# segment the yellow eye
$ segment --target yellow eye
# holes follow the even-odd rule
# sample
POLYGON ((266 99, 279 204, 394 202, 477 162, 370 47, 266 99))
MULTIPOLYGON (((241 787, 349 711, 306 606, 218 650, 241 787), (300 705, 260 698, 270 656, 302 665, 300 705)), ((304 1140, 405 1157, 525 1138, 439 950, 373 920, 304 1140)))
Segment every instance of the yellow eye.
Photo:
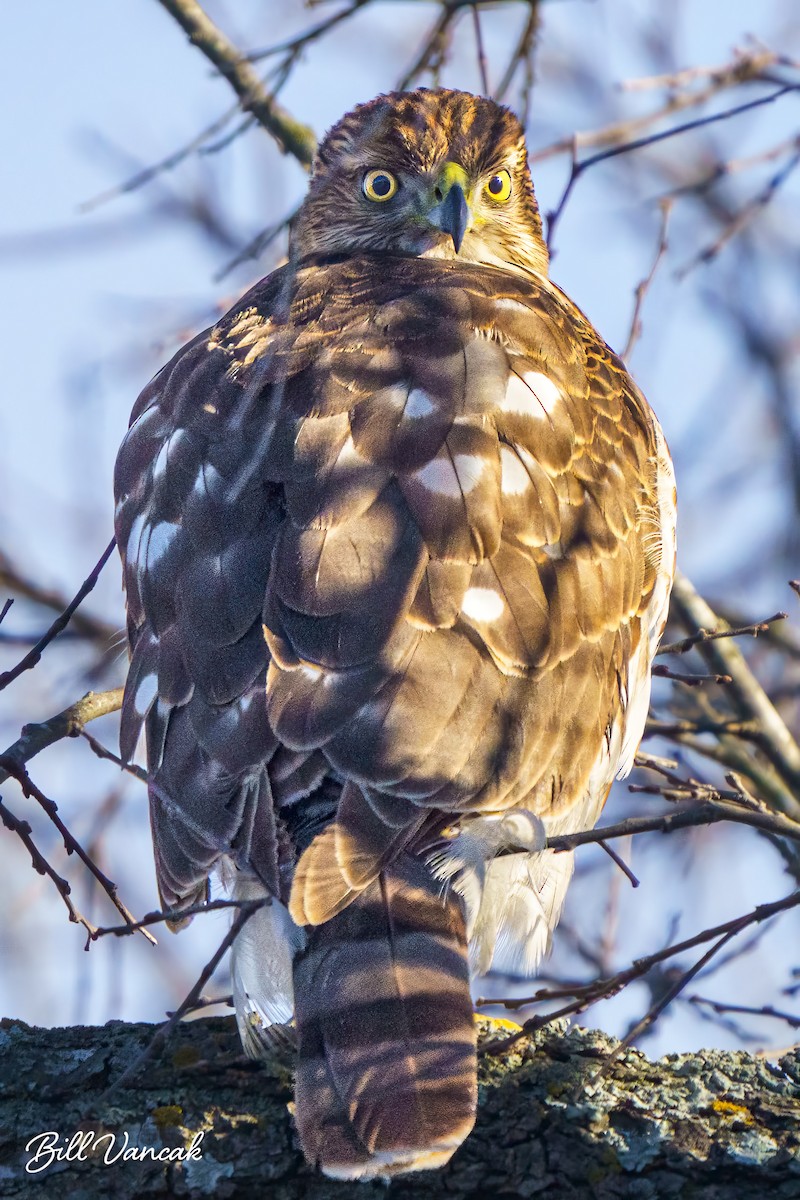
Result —
POLYGON ((497 203, 504 203, 509 199, 512 191, 512 180, 509 172, 505 169, 498 172, 489 179, 486 184, 484 190, 489 199, 497 203))
POLYGON ((399 185, 395 176, 386 170, 376 169, 368 172, 364 178, 362 186, 363 193, 369 200, 380 203, 388 201, 397 193, 399 185))

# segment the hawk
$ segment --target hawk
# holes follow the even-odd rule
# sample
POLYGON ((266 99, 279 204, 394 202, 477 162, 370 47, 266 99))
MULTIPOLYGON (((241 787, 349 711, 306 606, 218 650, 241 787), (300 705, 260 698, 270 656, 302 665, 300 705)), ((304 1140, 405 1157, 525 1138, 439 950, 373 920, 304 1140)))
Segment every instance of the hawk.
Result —
POLYGON ((657 420, 620 360, 552 281, 520 123, 506 107, 460 91, 422 89, 380 96, 344 116, 322 140, 291 236, 289 262, 258 283, 213 327, 182 348, 139 397, 116 464, 116 532, 124 566, 131 659, 120 726, 122 755, 129 760, 144 729, 154 852, 161 899, 176 917, 206 898, 210 872, 221 867, 238 899, 267 898, 234 942, 232 970, 238 1025, 248 1054, 267 1057, 293 1018, 297 1052, 295 1116, 305 1156, 332 1177, 368 1179, 442 1164, 470 1133, 476 1109, 476 1040, 469 976, 491 968, 528 976, 546 949, 572 872, 572 857, 545 849, 545 837, 593 826, 614 779, 630 770, 648 710, 651 662, 665 623, 675 559, 675 487, 669 454, 657 420))

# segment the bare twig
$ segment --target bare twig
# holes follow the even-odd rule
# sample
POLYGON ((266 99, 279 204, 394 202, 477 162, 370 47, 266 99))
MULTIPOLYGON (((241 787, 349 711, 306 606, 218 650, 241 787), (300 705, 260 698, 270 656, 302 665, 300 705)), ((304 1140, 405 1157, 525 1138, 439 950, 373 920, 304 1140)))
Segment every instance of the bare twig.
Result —
MULTIPOLYGON (((75 853, 94 877, 120 914, 130 925, 135 919, 117 895, 117 885, 104 874, 63 822, 58 814, 57 805, 34 784, 25 768, 10 757, 1 756, 0 761, 0 770, 17 780, 25 796, 36 799, 60 834, 68 855, 75 853)), ((85 949, 96 936, 96 929, 81 916, 68 899, 70 890, 69 884, 55 873, 48 865, 46 872, 56 885, 70 911, 70 919, 84 925, 89 935, 85 949)), ((34 866, 42 874, 40 862, 46 862, 39 853, 38 859, 33 858, 32 843, 20 826, 25 826, 29 835, 31 831, 27 822, 18 822, 15 830, 22 838, 32 855, 34 866)), ((156 940, 144 930, 143 935, 154 945, 156 940)), ((9 829, 13 827, 3 818, 9 829)))
POLYGON ((33 868, 41 875, 51 879, 65 904, 71 922, 82 925, 88 933, 87 945, 95 932, 95 927, 82 914, 74 904, 71 898, 71 887, 67 880, 58 874, 34 843, 30 823, 19 818, 0 800, 0 820, 6 829, 16 834, 24 844, 30 855, 33 868))
POLYGON ((186 144, 157 162, 139 171, 121 183, 96 195, 79 205, 78 211, 85 214, 118 197, 139 189, 161 174, 172 170, 183 162, 194 152, 200 150, 209 139, 220 133, 240 110, 238 103, 231 107, 218 118, 202 130, 186 144))
POLYGON ((99 758, 113 762, 124 771, 142 782, 147 783, 148 775, 144 769, 133 763, 126 763, 117 755, 111 751, 85 730, 81 730, 80 735, 89 745, 95 755, 99 758))
POLYGON ((97 1106, 103 1108, 119 1089, 126 1086, 137 1076, 144 1065, 159 1051, 183 1016, 199 1004, 203 990, 225 955, 248 920, 267 901, 257 900, 243 903, 216 951, 201 972, 197 980, 177 1009, 173 1011, 168 1020, 159 1027, 143 1052, 111 1085, 97 1100, 97 1106))
POLYGON ((674 672, 664 665, 654 665, 651 672, 653 676, 664 677, 691 687, 696 687, 708 682, 712 682, 720 685, 729 684, 733 681, 728 674, 691 674, 674 672))
POLYGON ((631 983, 642 978, 657 965, 677 955, 709 942, 715 942, 714 954, 728 940, 753 924, 760 924, 779 914, 800 906, 800 890, 796 890, 781 900, 759 906, 744 915, 709 929, 648 956, 634 961, 630 966, 611 976, 569 989, 541 989, 530 997, 479 998, 476 1002, 477 1007, 501 1005, 513 1011, 537 1003, 569 996, 575 997, 570 1003, 551 1013, 533 1017, 508 1038, 496 1039, 484 1047, 484 1052, 492 1053, 506 1051, 522 1037, 562 1017, 577 1015, 600 1000, 614 996, 631 983))
POLYGON ((264 49, 251 52, 245 56, 247 61, 252 63, 263 59, 281 54, 294 56, 300 51, 304 50, 315 41, 327 33, 337 25, 371 2, 371 0, 352 0, 348 7, 340 10, 299 35, 282 43, 264 49))
POLYGON ((659 266, 668 248, 667 232, 672 203, 671 199, 665 199, 660 202, 661 218, 659 240, 651 268, 646 277, 642 279, 635 289, 635 299, 629 334, 625 347, 622 353, 622 358, 627 360, 640 336, 642 331, 641 313, 645 297, 652 284, 659 266))
MULTIPOLYGON (((64 738, 79 736, 87 722, 119 710, 122 704, 123 689, 119 688, 100 693, 89 693, 58 714, 43 722, 27 724, 22 728, 20 738, 2 754, 2 759, 20 767, 47 747, 64 738)), ((0 785, 6 780, 11 772, 0 767, 0 785)))
POLYGON ((419 53, 398 84, 398 90, 407 90, 418 76, 428 69, 435 77, 445 58, 450 36, 452 24, 457 15, 457 8, 445 6, 441 10, 439 15, 427 36, 419 53))
POLYGON ((579 846, 650 832, 670 833, 681 829, 727 822, 747 825, 795 841, 800 841, 800 822, 767 810, 755 810, 742 804, 736 792, 724 793, 694 781, 681 780, 669 787, 646 785, 628 785, 632 793, 661 795, 668 799, 681 799, 705 796, 696 803, 654 816, 632 817, 611 825, 547 838, 547 848, 559 851, 572 850, 579 846))
MULTIPOLYGON (((186 1008, 184 1015, 219 1005, 223 1005, 229 1008, 233 1007, 234 1003, 232 993, 227 995, 216 997, 212 996, 208 997, 202 996, 195 1002, 186 1008)), ((166 1015, 169 1019, 175 1015, 175 1010, 167 1010, 166 1015)))
POLYGON ((605 839, 598 839, 598 844, 619 868, 628 879, 634 889, 640 887, 640 882, 628 865, 614 849, 606 843, 605 839))
POLYGON ((105 936, 113 935, 117 937, 126 936, 152 925, 168 922, 183 921, 194 916, 224 909, 233 908, 240 908, 247 902, 234 899, 219 898, 178 910, 160 910, 147 913, 141 920, 128 924, 98 928, 93 936, 95 940, 105 936))
MULTIPOLYGON (((727 693, 740 716, 746 720, 753 720, 758 724, 757 744, 787 786, 788 791, 782 806, 784 811, 795 818, 800 816, 800 748, 753 674, 736 642, 730 639, 704 639, 697 644, 698 651, 713 671, 723 672, 732 678, 727 693)), ((680 571, 676 577, 672 595, 672 608, 688 628, 693 630, 718 629, 721 623, 716 615, 680 571)))
POLYGON ((316 146, 315 133, 293 117, 266 92, 258 75, 252 66, 207 15, 197 0, 158 0, 186 32, 190 40, 214 65, 228 81, 238 97, 242 108, 251 114, 274 139, 284 153, 292 154, 305 168, 310 166, 316 146))
POLYGON ((489 96, 491 92, 488 75, 488 64, 484 46, 480 21, 480 16, 478 3, 476 1, 472 6, 473 25, 474 29, 482 91, 484 95, 489 96))
POLYGON ((533 59, 535 54, 540 23, 540 0, 530 0, 529 5, 530 11, 523 30, 511 56, 505 72, 495 94, 496 100, 502 100, 509 89, 514 76, 520 64, 526 64, 526 77, 523 87, 521 120, 527 125, 527 113, 529 102, 529 94, 533 84, 533 59))
MULTIPOLYGON (((622 90, 631 92, 659 89, 673 90, 683 88, 696 81, 706 79, 716 92, 720 87, 737 86, 744 82, 764 80, 766 71, 775 66, 786 66, 796 68, 798 64, 762 46, 757 46, 751 51, 735 50, 733 62, 720 68, 699 67, 685 68, 675 72, 624 81, 621 85, 622 90)), ((704 90, 693 95, 692 99, 708 100, 714 93, 704 90)))
POLYGON ((68 624, 76 609, 95 586, 101 571, 115 547, 115 539, 112 539, 95 566, 73 599, 31 650, 15 667, 10 670, 0 674, 0 691, 6 687, 23 673, 37 665, 45 648, 68 624))
MULTIPOLYGON (((19 570, 4 553, 0 550, 0 587, 35 603, 60 613, 67 607, 68 599, 60 592, 42 587, 19 570)), ((87 638, 100 641, 108 641, 115 637, 119 631, 99 618, 85 612, 75 611, 70 621, 71 630, 87 638)))
POLYGON ((696 977, 719 951, 741 931, 734 927, 725 933, 689 968, 685 971, 663 992, 646 1013, 627 1033, 604 1060, 597 1072, 591 1078, 589 1085, 594 1086, 604 1077, 618 1058, 636 1039, 649 1030, 661 1014, 680 993, 692 979, 696 977))
POLYGON ((583 160, 578 160, 579 141, 576 134, 571 143, 572 163, 569 178, 556 208, 547 213, 547 246, 551 248, 557 224, 578 179, 591 167, 611 158, 650 146, 690 131, 732 118, 752 109, 771 103, 796 90, 800 85, 786 84, 769 94, 718 113, 697 119, 658 133, 607 148, 583 160))
POLYGON ((758 732, 757 722, 732 719, 728 720, 715 720, 699 717, 697 718, 668 721, 649 718, 646 725, 645 735, 680 739, 687 735, 692 736, 707 733, 717 736, 730 735, 744 739, 754 739, 758 732))
POLYGON ((657 652, 658 656, 669 654, 682 654, 701 643, 718 639, 751 635, 755 638, 761 633, 767 631, 771 624, 787 619, 788 613, 780 611, 760 622, 752 623, 734 628, 705 630, 701 628, 697 633, 678 641, 661 646, 657 652))
POLYGON ((775 1009, 772 1005, 766 1005, 759 1007, 724 1003, 697 995, 685 997, 686 1002, 691 1005, 707 1007, 717 1014, 722 1015, 729 1013, 768 1017, 787 1022, 792 1028, 800 1029, 800 1016, 775 1009))
POLYGON ((291 214, 261 231, 238 251, 236 255, 222 266, 213 277, 215 282, 219 282, 234 269, 246 261, 257 258, 286 230, 288 230, 298 210, 296 208, 291 214))
MULTIPOLYGON (((733 62, 720 68, 710 69, 700 68, 698 72, 710 76, 709 86, 695 92, 687 89, 674 91, 663 105, 648 113, 613 123, 599 130, 579 132, 570 137, 561 139, 537 151, 532 157, 532 161, 540 161, 572 150, 573 143, 578 150, 619 145, 629 142, 633 134, 683 110, 703 105, 725 90, 739 87, 744 83, 778 83, 783 87, 786 83, 785 79, 776 80, 768 69, 778 64, 778 58, 771 50, 762 49, 747 55, 737 54, 733 62)), ((691 72, 680 72, 676 77, 658 76, 650 77, 646 80, 633 80, 622 84, 622 90, 641 90, 647 84, 674 86, 667 81, 675 77, 678 86, 685 85, 691 72)))
POLYGON ((800 138, 796 140, 794 152, 768 182, 766 186, 737 213, 727 220, 722 231, 716 239, 702 250, 676 272, 677 278, 682 279, 693 269, 699 265, 711 262, 720 252, 727 243, 740 233, 743 228, 768 206, 778 191, 790 177, 800 164, 800 138))

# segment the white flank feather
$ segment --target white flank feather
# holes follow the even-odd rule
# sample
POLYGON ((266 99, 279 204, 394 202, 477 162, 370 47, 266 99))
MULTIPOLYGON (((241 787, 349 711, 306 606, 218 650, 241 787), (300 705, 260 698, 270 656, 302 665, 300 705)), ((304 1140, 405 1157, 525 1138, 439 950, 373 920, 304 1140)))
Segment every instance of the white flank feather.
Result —
MULTIPOLYGON (((292 977, 292 960, 305 941, 305 933, 295 925, 284 906, 274 898, 271 903, 256 911, 247 922, 237 937, 232 948, 231 973, 237 1023, 245 1052, 253 1059, 270 1057, 275 1048, 286 1041, 285 1026, 291 1022, 295 1010, 292 977)), ((254 900, 268 895, 260 881, 238 874, 231 891, 236 900, 254 900)))

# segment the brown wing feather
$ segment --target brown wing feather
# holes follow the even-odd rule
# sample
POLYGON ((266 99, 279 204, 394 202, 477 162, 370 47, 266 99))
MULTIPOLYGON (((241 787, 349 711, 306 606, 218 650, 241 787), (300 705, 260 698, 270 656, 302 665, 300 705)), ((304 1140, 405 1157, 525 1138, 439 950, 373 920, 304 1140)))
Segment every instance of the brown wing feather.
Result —
MULTIPOLYGON (((127 754, 144 722, 157 755, 190 760, 174 743, 191 729, 209 763, 222 762, 223 729, 248 745, 229 778, 231 814, 281 742, 309 755, 321 751, 336 772, 380 793, 407 797, 408 839, 417 827, 419 808, 463 812, 522 803, 548 813, 579 802, 605 729, 621 708, 615 664, 636 645, 655 577, 644 550, 643 512, 652 510, 654 435, 647 411, 621 367, 572 305, 548 284, 478 267, 383 257, 379 273, 368 258, 277 273, 251 292, 235 310, 181 353, 142 395, 118 465, 118 531, 124 557, 134 656, 122 724, 127 754), (254 720, 233 718, 265 684, 272 737, 254 720)), ((197 886, 235 838, 235 821, 219 824, 217 793, 194 783, 191 801, 169 762, 154 780, 154 826, 168 808, 185 834, 186 862, 176 846, 166 895, 197 886), (200 852, 196 829, 215 831, 200 852)), ((377 874, 386 849, 371 837, 357 848, 361 887, 377 874)), ((323 857, 316 849, 319 870, 340 869, 323 857)))

